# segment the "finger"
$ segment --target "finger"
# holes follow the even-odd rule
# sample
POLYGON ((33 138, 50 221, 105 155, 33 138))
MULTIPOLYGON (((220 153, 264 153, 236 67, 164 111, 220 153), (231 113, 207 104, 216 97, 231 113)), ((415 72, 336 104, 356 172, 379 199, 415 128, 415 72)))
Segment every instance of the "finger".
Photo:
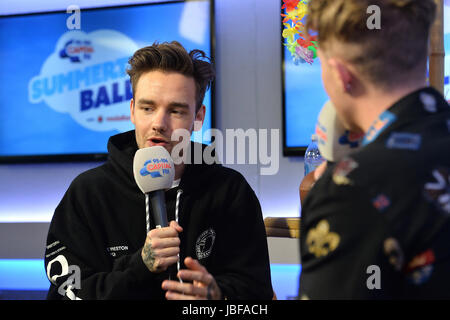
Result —
POLYGON ((155 238, 149 239, 149 241, 151 244, 152 249, 159 249, 175 247, 179 248, 180 243, 180 239, 177 237, 174 237, 170 238, 155 238))
POLYGON ((197 260, 190 257, 186 257, 184 261, 185 265, 188 269, 197 271, 206 272, 207 274, 207 269, 202 265, 197 260))
POLYGON ((169 247, 171 248, 155 249, 153 250, 155 257, 158 258, 163 257, 161 258, 168 257, 177 257, 178 259, 179 247, 169 247))
POLYGON ((176 292, 168 291, 165 296, 167 300, 206 300, 206 298, 204 297, 194 296, 182 294, 176 292))
POLYGON ((176 256, 172 256, 170 257, 159 257, 155 259, 155 264, 157 269, 161 270, 161 269, 165 270, 170 266, 174 264, 178 261, 178 257, 176 256))
POLYGON ((185 283, 181 283, 176 281, 168 280, 163 281, 163 282, 161 286, 163 290, 170 291, 174 293, 181 293, 186 295, 197 296, 206 297, 207 293, 207 288, 203 287, 194 286, 193 284, 185 283))
POLYGON ((178 236, 178 232, 175 228, 171 227, 166 227, 162 228, 156 228, 151 230, 147 235, 147 237, 154 238, 161 238, 176 237, 178 236))
POLYGON ((209 285, 212 281, 213 279, 212 275, 207 272, 199 271, 195 271, 184 269, 178 272, 177 276, 184 281, 196 281, 201 283, 205 286, 209 285))
POLYGON ((183 230, 183 228, 174 220, 172 220, 169 225, 169 226, 173 228, 178 232, 182 232, 183 230))

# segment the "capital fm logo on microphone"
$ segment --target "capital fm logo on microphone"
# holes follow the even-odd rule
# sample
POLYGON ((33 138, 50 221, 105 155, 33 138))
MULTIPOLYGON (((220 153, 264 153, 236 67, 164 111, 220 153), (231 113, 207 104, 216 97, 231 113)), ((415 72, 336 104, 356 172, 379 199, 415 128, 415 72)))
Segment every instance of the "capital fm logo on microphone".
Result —
POLYGON ((153 178, 162 177, 166 175, 169 175, 170 173, 171 166, 167 159, 163 158, 159 159, 155 158, 157 159, 152 159, 145 162, 143 168, 140 169, 140 174, 141 176, 145 176, 149 175, 153 178))

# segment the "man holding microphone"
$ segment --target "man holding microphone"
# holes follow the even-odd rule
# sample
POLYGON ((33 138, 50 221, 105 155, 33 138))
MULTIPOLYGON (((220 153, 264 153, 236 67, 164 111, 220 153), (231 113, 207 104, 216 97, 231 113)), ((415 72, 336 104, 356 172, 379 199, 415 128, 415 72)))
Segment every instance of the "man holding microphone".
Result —
MULTIPOLYGON (((154 220, 146 221, 146 199, 136 183, 133 173, 133 161, 137 152, 149 147, 162 147, 170 154, 178 142, 171 139, 176 129, 191 132, 200 128, 205 116, 204 96, 214 77, 213 67, 202 51, 194 50, 188 53, 177 41, 152 45, 138 50, 129 61, 130 67, 127 71, 130 76, 134 96, 130 103, 130 114, 135 130, 112 136, 108 143, 108 159, 105 164, 81 174, 74 180, 56 209, 50 226, 45 257, 46 273, 51 282, 48 299, 271 299, 273 294, 266 236, 259 201, 250 186, 238 172, 217 164, 188 164, 183 162, 175 165, 173 185, 164 192, 169 226, 158 227, 154 220)), ((144 166, 143 170, 153 170, 144 166)))

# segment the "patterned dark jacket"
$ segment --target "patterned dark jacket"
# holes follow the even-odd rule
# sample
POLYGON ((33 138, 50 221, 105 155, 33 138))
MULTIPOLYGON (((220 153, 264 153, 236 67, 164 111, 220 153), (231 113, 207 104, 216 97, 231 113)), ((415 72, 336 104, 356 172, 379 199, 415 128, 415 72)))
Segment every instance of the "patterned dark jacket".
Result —
POLYGON ((450 298, 450 107, 441 95, 432 88, 426 88, 414 92, 403 98, 386 111, 375 121, 363 140, 363 148, 339 162, 329 166, 324 174, 316 183, 306 199, 302 211, 301 244, 302 273, 300 279, 300 297, 306 299, 415 299, 450 298))

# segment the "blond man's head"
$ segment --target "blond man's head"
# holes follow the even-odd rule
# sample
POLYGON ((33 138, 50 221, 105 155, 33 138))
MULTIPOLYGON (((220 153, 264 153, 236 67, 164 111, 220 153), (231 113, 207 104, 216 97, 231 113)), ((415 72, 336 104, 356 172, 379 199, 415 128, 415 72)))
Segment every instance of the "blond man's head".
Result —
POLYGON ((363 78, 380 87, 392 87, 416 74, 420 75, 425 73, 428 50, 429 31, 435 17, 436 6, 433 0, 309 0, 307 23, 307 30, 317 31, 320 49, 325 52, 338 57, 353 65, 363 78), (367 24, 370 15, 367 8, 375 4, 380 10, 380 28, 370 29, 367 24))

